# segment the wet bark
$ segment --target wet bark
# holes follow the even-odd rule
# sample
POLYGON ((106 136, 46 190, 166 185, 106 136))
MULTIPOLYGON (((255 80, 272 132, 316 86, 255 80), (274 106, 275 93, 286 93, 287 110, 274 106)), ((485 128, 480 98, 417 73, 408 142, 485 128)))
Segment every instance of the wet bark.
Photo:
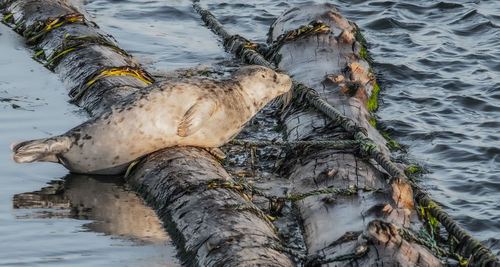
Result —
MULTIPOLYGON (((232 266, 240 265, 287 266, 293 265, 287 256, 268 247, 281 243, 266 217, 254 211, 252 202, 240 191, 229 188, 210 186, 214 179, 218 181, 232 181, 231 177, 221 165, 207 152, 198 148, 171 148, 156 152, 142 160, 127 179, 139 195, 143 196, 159 216, 179 249, 181 258, 188 265, 213 266, 213 265, 232 266)), ((44 50, 43 54, 37 54, 37 58, 43 58, 44 53, 49 60, 54 55, 62 54, 48 65, 62 80, 70 92, 70 96, 93 117, 108 109, 113 104, 134 92, 148 86, 147 80, 151 80, 138 63, 130 56, 116 47, 112 37, 104 32, 94 23, 85 19, 76 9, 64 0, 22 0, 16 1, 0 0, 0 10, 4 15, 4 22, 11 25, 18 33, 23 34, 36 52, 44 50), (118 68, 125 74, 102 77, 103 72, 118 68), (75 49, 69 50, 74 43, 79 44, 75 49)))
MULTIPOLYGON (((397 228, 408 228, 418 222, 413 206, 412 193, 409 186, 400 181, 387 185, 386 178, 387 174, 372 160, 366 158, 354 151, 343 151, 330 148, 297 151, 288 155, 287 164, 282 168, 292 184, 291 193, 295 195, 326 188, 353 188, 358 189, 357 195, 312 196, 294 202, 303 221, 303 233, 308 255, 323 255, 331 259, 343 255, 351 255, 345 259, 338 259, 331 266, 355 265, 366 266, 438 266, 441 262, 428 251, 419 245, 405 241, 398 233, 397 228)), ((270 32, 270 41, 276 42, 281 35, 306 25, 312 25, 311 21, 319 20, 331 30, 326 33, 305 35, 280 43, 272 56, 279 67, 284 70, 295 79, 318 91, 321 97, 354 121, 361 128, 366 130, 368 137, 381 147, 384 153, 389 153, 384 139, 369 122, 371 115, 367 108, 367 102, 373 91, 375 80, 369 69, 369 64, 360 56, 361 48, 354 35, 357 26, 342 17, 334 7, 328 4, 299 6, 286 12, 275 21, 270 32)), ((319 112, 302 101, 300 95, 295 97, 282 115, 287 140, 344 139, 352 139, 351 135, 319 112)), ((325 260, 318 262, 327 264, 325 260)))

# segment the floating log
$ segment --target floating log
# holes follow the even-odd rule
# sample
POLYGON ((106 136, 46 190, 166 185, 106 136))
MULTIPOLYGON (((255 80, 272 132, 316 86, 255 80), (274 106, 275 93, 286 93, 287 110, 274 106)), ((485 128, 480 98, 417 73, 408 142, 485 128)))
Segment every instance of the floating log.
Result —
MULTIPOLYGON (((401 183, 387 185, 384 173, 380 167, 352 151, 328 146, 321 148, 307 148, 289 153, 281 167, 282 173, 288 177, 291 184, 291 195, 309 195, 295 201, 304 229, 303 235, 307 249, 306 261, 307 265, 328 264, 338 266, 351 265, 370 266, 374 265, 441 266, 440 261, 431 253, 419 245, 400 238, 396 227, 410 227, 410 214, 413 210, 412 192, 408 185, 401 183), (331 192, 332 187, 348 194, 325 195, 320 192, 331 192)), ((384 138, 369 124, 370 114, 366 107, 375 84, 373 75, 368 72, 368 63, 360 57, 360 46, 353 35, 354 25, 343 18, 333 6, 327 4, 300 6, 287 11, 274 23, 270 32, 271 43, 268 57, 276 59, 277 66, 289 74, 298 82, 319 90, 321 98, 342 109, 347 117, 355 122, 381 149, 382 153, 389 154, 384 138)), ((351 134, 303 101, 303 97, 295 95, 283 112, 282 119, 288 141, 295 142, 310 140, 336 140, 353 138, 351 134)), ((255 46, 242 38, 231 34, 206 10, 195 4, 195 8, 212 30, 222 37, 227 48, 251 63, 256 63, 276 68, 260 57, 256 51, 244 49, 255 46)))
MULTIPOLYGON (((330 195, 312 194, 295 202, 302 220, 307 251, 306 262, 313 265, 322 264, 373 266, 371 265, 440 266, 440 261, 431 253, 419 245, 402 239, 395 227, 409 227, 413 208, 412 193, 407 184, 387 185, 381 168, 352 151, 325 146, 321 148, 299 150, 288 154, 281 169, 291 183, 291 195, 303 195, 309 192, 324 192, 334 187, 340 190, 355 189, 355 193, 330 195)), ((368 72, 368 63, 360 57, 360 45, 352 34, 355 26, 343 18, 333 6, 327 5, 306 5, 288 10, 273 24, 270 34, 272 44, 268 56, 275 59, 278 67, 291 75, 294 79, 320 91, 320 97, 343 110, 346 116, 355 122, 381 149, 383 153, 388 154, 384 138, 369 124, 370 114, 366 107, 375 84, 373 75, 368 72)), ((288 141, 349 139, 352 134, 333 124, 330 119, 302 101, 302 97, 295 95, 283 112, 282 119, 288 141)), ((270 63, 262 60, 255 51, 244 51, 237 46, 253 47, 242 38, 233 36, 223 28, 209 12, 196 5, 195 7, 212 30, 223 38, 226 47, 250 62, 254 61, 272 67, 270 63)))
MULTIPOLYGON (((163 222, 177 247, 185 264, 205 266, 220 265, 232 266, 239 265, 292 266, 292 262, 286 255, 271 248, 280 244, 280 240, 266 217, 252 209, 253 203, 242 193, 231 188, 221 187, 209 187, 215 180, 232 182, 232 178, 216 160, 203 149, 190 147, 171 148, 156 152, 141 161, 127 179, 139 195, 143 196, 153 208, 163 222)), ((0 9, 4 15, 3 22, 12 26, 14 30, 23 35, 36 52, 35 57, 43 62, 59 76, 70 91, 72 101, 88 111, 91 118, 108 109, 116 102, 154 82, 144 69, 128 54, 116 46, 111 36, 105 33, 94 23, 88 20, 65 0, 0 0, 0 9)))
MULTIPOLYGON (((331 199, 321 195, 306 198, 295 203, 303 219, 304 236, 308 249, 308 254, 325 254, 330 258, 340 255, 356 255, 365 250, 366 255, 353 258, 343 263, 348 265, 354 262, 362 266, 385 265, 418 266, 440 266, 440 261, 427 250, 416 244, 402 239, 398 233, 397 228, 408 228, 418 219, 413 208, 413 197, 411 189, 405 184, 387 184, 387 175, 378 164, 355 151, 348 151, 328 148, 296 152, 289 155, 286 162, 301 162, 284 168, 293 186, 292 195, 325 188, 359 188, 357 195, 338 195, 331 199)), ((389 154, 385 140, 370 123, 371 114, 368 108, 368 101, 375 98, 377 86, 368 62, 360 56, 362 47, 355 37, 356 25, 343 18, 331 4, 300 6, 287 11, 275 21, 269 35, 274 47, 271 56, 280 68, 286 71, 296 80, 316 90, 321 98, 331 105, 340 110, 360 128, 365 130, 367 135, 385 154, 389 154), (299 32, 304 26, 311 33, 305 32, 299 32)), ((351 134, 325 116, 302 101, 296 95, 282 116, 288 141, 323 139, 352 139, 351 134)))
MULTIPOLYGON (((333 151, 305 153, 301 153, 302 165, 290 167, 290 176, 295 184, 308 184, 313 187, 324 186, 343 187, 347 186, 380 188, 380 191, 361 195, 356 199, 352 199, 339 197, 332 206, 310 198, 298 203, 299 209, 303 214, 306 243, 310 244, 314 253, 318 250, 343 251, 349 242, 333 240, 332 235, 325 239, 325 233, 329 228, 325 222, 336 219, 341 221, 344 227, 341 231, 355 232, 361 230, 356 224, 362 218, 367 226, 356 242, 358 246, 366 242, 371 243, 374 249, 368 251, 368 257, 361 261, 360 265, 374 265, 383 264, 435 266, 440 262, 408 237, 406 241, 400 237, 409 231, 408 227, 420 225, 415 212, 413 200, 415 199, 428 220, 440 222, 450 235, 449 242, 457 242, 457 246, 451 254, 437 248, 432 248, 443 256, 453 257, 463 264, 486 266, 499 266, 498 259, 483 245, 477 241, 461 227, 445 212, 413 181, 408 179, 402 171, 388 160, 384 139, 372 125, 374 121, 369 111, 375 111, 378 88, 368 63, 369 57, 365 48, 358 42, 362 37, 356 25, 344 19, 332 5, 306 5, 289 10, 276 20, 269 34, 272 45, 271 56, 279 67, 307 86, 314 89, 322 99, 342 112, 362 130, 354 131, 354 139, 359 140, 360 132, 377 145, 382 154, 370 149, 364 150, 377 161, 363 159, 357 155, 347 155, 333 151), (387 174, 379 170, 385 170, 392 176, 389 186, 383 184, 387 174), (326 212, 317 212, 321 208, 326 208, 326 212), (333 175, 323 175, 330 173, 335 170, 333 175)), ((335 133, 335 129, 315 116, 302 103, 295 101, 283 116, 288 138, 294 140, 317 138, 319 133, 324 132, 335 133)), ((342 129, 347 130, 343 124, 342 129)))
MULTIPOLYGON (((378 213, 372 217, 383 217, 393 223, 372 220, 360 237, 366 241, 358 240, 359 245, 354 253, 322 258, 316 257, 316 263, 327 263, 335 261, 350 261, 363 258, 368 250, 362 245, 367 241, 378 250, 371 264, 385 263, 415 264, 434 265, 440 263, 432 256, 420 260, 421 256, 430 254, 416 244, 425 245, 441 256, 457 259, 461 263, 482 266, 497 266, 499 262, 495 255, 471 236, 462 228, 427 195, 418 184, 408 178, 402 170, 391 161, 379 135, 373 128, 364 128, 358 126, 374 124, 374 120, 370 119, 366 110, 357 110, 365 103, 369 111, 375 111, 377 106, 376 95, 379 89, 373 78, 360 64, 366 64, 360 58, 370 59, 365 48, 353 40, 362 38, 356 26, 342 18, 332 5, 315 6, 307 5, 286 11, 273 25, 279 33, 273 36, 273 29, 270 33, 271 48, 262 48, 238 35, 230 34, 211 13, 195 2, 194 6, 211 29, 222 38, 227 49, 251 64, 258 64, 277 69, 275 65, 267 61, 260 53, 264 53, 278 64, 285 57, 293 60, 288 66, 287 71, 297 71, 306 76, 305 80, 312 84, 319 82, 310 80, 298 66, 305 62, 309 69, 313 69, 317 63, 329 70, 329 59, 339 60, 338 65, 333 64, 334 70, 343 64, 347 65, 341 74, 334 73, 316 76, 321 82, 315 90, 300 81, 294 80, 294 86, 300 100, 293 102, 290 114, 285 113, 284 118, 295 112, 307 113, 308 103, 332 120, 333 127, 338 124, 357 141, 363 142, 360 151, 366 162, 368 156, 372 158, 371 165, 380 171, 385 170, 391 177, 390 190, 380 188, 381 192, 392 193, 392 198, 381 202, 391 201, 382 208, 375 205, 373 211, 378 213), (415 215, 413 208, 413 198, 417 201, 431 233, 438 235, 438 221, 449 232, 449 243, 458 245, 448 252, 414 235, 410 230, 403 227, 396 230, 394 223, 407 225, 408 215, 415 215), (282 53, 281 49, 287 43, 312 37, 313 41, 282 53), (316 35, 324 34, 330 35, 336 31, 338 35, 326 42, 316 35), (345 110, 346 116, 323 99, 337 104, 345 110), (326 86, 336 84, 337 91, 325 92, 326 86), (293 24, 306 23, 309 18, 313 21, 292 29, 293 24), (337 57, 323 53, 336 53, 339 49, 343 52, 337 57), (295 60, 294 52, 307 55, 295 60), (392 206, 396 206, 399 210, 396 215, 392 206), (309 54, 300 49, 310 49, 309 54), (326 23, 316 18, 326 19, 326 23), (348 80, 343 76, 349 74, 348 80), (395 241, 396 247, 390 244, 395 241), (386 234, 380 235, 384 230, 386 234), (395 256, 401 256, 391 260, 395 256)), ((325 170, 318 175, 312 167, 315 185, 328 179, 333 180, 337 173, 337 169, 325 170)), ((339 188, 328 188, 311 191, 297 196, 309 196, 329 192, 347 192, 339 188)), ((333 247, 353 239, 353 232, 348 232, 339 239, 329 245, 333 247)), ((306 211, 305 218, 309 218, 311 209, 325 206, 299 205, 306 211)), ((329 164, 322 158, 317 158, 313 166, 329 164)), ((330 222, 311 222, 313 232, 322 224, 330 222)), ((295 130, 303 121, 298 120, 290 129, 295 130)), ((356 178, 359 176, 357 166, 353 166, 356 178)), ((336 134, 335 128, 323 134, 336 134)), ((331 127, 321 123, 318 129, 331 127)), ((376 180, 380 180, 387 175, 379 175, 376 180)), ((303 154, 297 153, 301 163, 303 154)), ((297 167, 296 163, 292 163, 290 169, 297 167)), ((316 127, 313 119, 309 126, 316 127)), ((362 212, 361 218, 370 213, 362 212)), ((316 243, 316 239, 310 238, 312 242, 316 243)), ((311 173, 299 173, 306 176, 311 173)), ((319 233, 316 238, 322 238, 319 233)), ((295 138, 299 139, 297 132, 295 138)), ((293 141, 289 143, 304 142, 293 141)))
MULTIPOLYGON (((427 250, 409 238, 404 239, 402 234, 410 227, 418 226, 410 186, 395 178, 391 184, 384 183, 387 174, 377 163, 353 149, 321 148, 314 146, 288 153, 280 169, 290 182, 288 194, 277 199, 293 202, 303 226, 303 237, 307 248, 306 255, 285 247, 268 218, 245 194, 247 187, 235 182, 224 168, 205 151, 198 148, 168 148, 149 155, 138 163, 127 179, 155 210, 175 242, 186 265, 245 265, 290 266, 295 265, 284 253, 291 255, 301 265, 408 265, 437 266, 441 262, 427 250)), ((4 22, 15 26, 15 30, 24 35, 37 52, 35 56, 56 72, 69 88, 72 100, 95 116, 106 110, 114 103, 154 82, 136 61, 115 45, 110 36, 105 34, 64 1, 16 1, 0 0, 0 8, 4 13, 4 22)), ((355 25, 342 18, 331 5, 308 5, 287 11, 276 21, 271 32, 272 45, 269 55, 279 66, 304 84, 317 90, 321 98, 338 107, 356 124, 353 128, 359 128, 379 147, 384 155, 389 154, 385 141, 370 123, 370 111, 376 108, 374 97, 377 89, 366 62, 361 57, 364 53, 352 32, 357 29, 355 25)), ((353 136, 300 100, 302 95, 296 95, 285 110, 282 116, 288 141, 310 141, 315 138, 348 139, 353 136)), ((245 41, 240 37, 225 34, 224 39, 226 47, 237 47, 245 41)), ((259 53, 250 51, 245 57, 256 59, 259 53)), ((284 218, 284 226, 298 218, 284 218)), ((272 66, 269 62, 259 59, 257 63, 272 66)), ((279 215, 279 201, 274 204, 279 215)), ((245 43, 251 48, 255 44, 245 43)))

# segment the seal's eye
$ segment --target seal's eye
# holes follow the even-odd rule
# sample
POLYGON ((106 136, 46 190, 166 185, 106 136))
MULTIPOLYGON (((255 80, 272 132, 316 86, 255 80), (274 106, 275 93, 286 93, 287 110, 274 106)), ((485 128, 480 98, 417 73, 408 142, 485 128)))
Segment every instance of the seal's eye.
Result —
POLYGON ((266 78, 264 74, 262 74, 262 78, 266 78))
POLYGON ((277 74, 274 74, 273 77, 275 83, 277 80, 277 74))

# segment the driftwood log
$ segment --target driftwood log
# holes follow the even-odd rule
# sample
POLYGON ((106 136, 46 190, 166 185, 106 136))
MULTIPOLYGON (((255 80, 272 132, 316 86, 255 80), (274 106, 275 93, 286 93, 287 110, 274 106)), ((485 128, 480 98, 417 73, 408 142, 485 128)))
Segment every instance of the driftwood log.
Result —
MULTIPOLYGON (((149 203, 163 222, 179 251, 179 255, 186 265, 212 266, 217 265, 229 266, 238 265, 291 266, 295 263, 308 265, 327 264, 334 266, 350 265, 437 266, 442 263, 427 250, 414 242, 403 239, 398 230, 419 227, 415 211, 410 187, 399 179, 387 185, 385 170, 353 148, 349 150, 327 147, 312 146, 301 149, 287 150, 277 166, 282 177, 267 175, 267 181, 259 181, 252 187, 236 182, 226 169, 235 174, 239 164, 229 164, 225 170, 206 150, 191 147, 163 149, 142 159, 127 178, 127 182, 149 203), (283 229, 291 225, 304 231, 291 238, 283 229), (284 202, 294 207, 285 217, 281 211, 284 202), (265 212, 281 216, 273 226, 265 212), (304 243, 305 249, 291 250, 298 245, 289 243, 292 239, 304 243), (287 192, 268 188, 277 184, 287 192), (259 197, 249 197, 249 193, 263 192, 259 197), (263 204, 269 199, 270 206, 263 204)), ((73 7, 63 0, 21 1, 0 0, 0 9, 4 14, 3 21, 25 36, 36 52, 35 56, 58 74, 68 87, 73 101, 95 116, 108 109, 111 105, 138 90, 146 90, 153 80, 132 57, 115 45, 111 36, 104 33, 93 23, 87 20, 73 7)), ((269 55, 279 67, 298 80, 319 92, 320 97, 341 110, 381 148, 382 153, 389 155, 384 139, 370 124, 376 85, 367 63, 362 57, 363 52, 353 33, 358 29, 354 24, 346 20, 330 5, 307 5, 287 11, 274 24, 270 33, 271 49, 269 55)), ((351 139, 352 135, 303 102, 297 94, 280 116, 287 141, 325 139, 351 139)), ((255 176, 259 169, 271 166, 270 162, 255 161, 256 153, 252 147, 250 156, 243 156, 243 162, 251 162, 251 176, 255 176)), ((256 117, 270 122, 273 112, 267 108, 256 117)), ((241 136, 260 135, 260 130, 247 127, 241 136)), ((231 42, 224 41, 226 46, 231 46, 231 42)))
MULTIPOLYGON (((303 220, 304 237, 308 250, 308 254, 326 254, 332 257, 345 254, 355 254, 365 250, 367 255, 349 262, 343 262, 347 265, 355 263, 361 266, 385 265, 418 266, 439 266, 441 262, 427 250, 416 244, 402 239, 396 228, 408 228, 418 219, 413 208, 412 193, 408 185, 401 183, 387 184, 387 174, 373 161, 356 152, 327 148, 321 149, 302 151, 289 155, 286 161, 291 164, 285 169, 293 186, 292 195, 327 188, 359 188, 357 195, 338 195, 333 199, 329 199, 324 196, 314 196, 295 202, 303 220)), ((333 6, 326 4, 300 6, 287 11, 275 21, 270 32, 270 40, 277 48, 272 55, 278 67, 286 71, 296 80, 316 90, 323 99, 342 112, 362 129, 366 130, 367 136, 379 146, 384 153, 388 153, 385 140, 370 123, 371 114, 368 108, 369 98, 373 99, 375 80, 369 70, 371 66, 360 56, 362 47, 353 34, 357 30, 357 26, 343 18, 333 6), (283 39, 284 35, 306 25, 313 25, 312 21, 329 30, 290 40, 283 39)), ((349 139, 353 138, 349 133, 296 96, 282 115, 286 136, 289 141, 323 139, 349 139)))
MULTIPOLYGON (((270 37, 271 47, 262 48, 238 35, 233 35, 207 10, 195 2, 194 7, 211 29, 224 40, 225 48, 251 64, 260 64, 276 70, 277 66, 266 60, 261 53, 279 63, 284 55, 279 53, 284 44, 316 34, 330 34, 337 31, 336 42, 352 44, 352 48, 346 47, 339 57, 345 56, 347 66, 341 73, 350 76, 346 79, 342 74, 325 74, 325 79, 322 83, 323 89, 329 84, 337 84, 341 92, 339 106, 348 110, 342 112, 324 100, 325 92, 321 93, 300 81, 294 80, 294 89, 304 101, 299 101, 299 107, 304 102, 309 104, 325 115, 360 142, 359 152, 363 157, 370 158, 374 167, 385 170, 390 177, 392 200, 401 211, 415 215, 413 211, 413 199, 417 202, 430 234, 438 236, 436 240, 447 239, 439 237, 439 222, 448 232, 447 243, 452 245, 449 252, 424 239, 416 237, 409 229, 399 227, 398 232, 411 243, 417 242, 430 248, 439 255, 458 260, 461 265, 467 264, 481 266, 495 266, 499 264, 497 257, 487 248, 476 240, 453 220, 414 180, 408 178, 401 168, 391 161, 386 148, 381 145, 381 139, 373 129, 360 127, 362 125, 375 124, 367 115, 364 122, 362 116, 352 116, 357 114, 364 115, 369 113, 361 111, 350 113, 350 108, 358 109, 360 100, 371 111, 376 110, 377 104, 376 94, 379 89, 373 81, 373 77, 366 72, 355 59, 363 58, 370 60, 365 47, 361 47, 358 42, 353 42, 354 36, 362 42, 363 38, 355 25, 350 23, 354 31, 348 33, 347 21, 343 20, 331 5, 297 7, 285 12, 275 24, 279 27, 281 23, 288 21, 292 24, 301 20, 287 14, 304 10, 309 11, 301 14, 312 19, 319 17, 335 21, 338 25, 331 30, 331 21, 325 24, 320 20, 311 21, 308 25, 287 31, 282 30, 280 35, 270 37), (314 11, 321 12, 326 9, 331 11, 314 16, 314 11), (348 54, 351 49, 354 53, 348 54), (345 95, 351 98, 346 100, 345 95)), ((316 257, 316 263, 326 263, 334 261, 346 261, 366 255, 365 246, 361 245, 354 253, 322 258, 316 257)), ((344 193, 350 191, 340 188, 324 188, 292 196, 291 199, 300 200, 307 196, 329 193, 344 193)), ((388 238, 392 236, 401 247, 410 244, 398 240, 401 236, 395 233, 395 228, 388 224, 381 224, 377 227, 373 227, 378 221, 372 221, 368 229, 377 230, 391 228, 388 238)), ((309 56, 318 58, 325 49, 324 44, 317 42, 317 46, 309 56)), ((396 223, 398 221, 390 217, 393 213, 390 206, 384 206, 382 217, 386 217, 396 223)), ((306 143, 318 145, 319 141, 294 141, 290 143, 306 143)), ((327 176, 335 176, 337 170, 331 169, 327 176)), ((293 53, 288 53, 284 57, 293 58, 293 53)), ((338 98, 327 99, 335 103, 338 98)), ((415 255, 409 253, 410 262, 415 255)), ((403 262, 408 259, 400 258, 399 260, 403 262)), ((363 235, 369 238, 370 233, 363 235)), ((330 51, 336 53, 337 48, 330 51)), ((371 240, 371 244, 379 242, 371 240)), ((340 44, 338 50, 343 49, 340 44)), ((351 232, 346 236, 353 236, 351 232)), ((332 145, 338 150, 338 146, 332 145)))
MULTIPOLYGON (((230 188, 207 188, 211 180, 233 181, 225 169, 208 153, 201 148, 185 147, 164 149, 155 153, 141 161, 127 180, 148 202, 160 217, 180 252, 181 259, 188 265, 210 266, 215 265, 233 266, 238 265, 293 266, 292 261, 284 254, 268 247, 281 243, 273 228, 266 218, 250 210, 237 210, 238 206, 253 206, 252 202, 242 194, 230 188)), ((134 59, 116 46, 109 35, 101 31, 96 24, 88 20, 65 0, 0 0, 0 9, 4 15, 3 21, 14 27, 15 31, 23 35, 36 52, 35 57, 42 59, 45 54, 46 63, 63 81, 69 90, 72 100, 88 111, 91 117, 95 116, 108 109, 114 103, 134 92, 146 87, 153 81, 134 59)))
MULTIPOLYGON (((334 266, 354 265, 365 266, 381 265, 426 266, 440 266, 441 262, 425 248, 400 236, 398 229, 412 227, 410 217, 419 225, 414 211, 411 188, 402 181, 386 184, 387 174, 372 160, 359 154, 357 149, 346 150, 326 145, 322 148, 312 147, 288 152, 280 167, 282 173, 290 184, 287 194, 294 203, 301 221, 306 251, 305 262, 312 265, 327 264, 334 266)), ((305 5, 287 11, 275 21, 270 32, 270 49, 257 48, 253 51, 248 47, 257 47, 243 38, 229 33, 210 12, 195 4, 195 8, 213 31, 223 38, 226 48, 251 63, 275 67, 259 56, 257 51, 263 51, 269 58, 274 59, 277 66, 292 76, 296 82, 318 90, 321 98, 338 107, 381 148, 382 153, 389 154, 385 140, 369 122, 370 116, 367 106, 375 85, 374 76, 368 72, 369 65, 360 55, 360 45, 354 37, 355 25, 344 19, 332 5, 305 5)), ((299 93, 283 111, 281 117, 286 138, 291 143, 299 141, 353 139, 351 134, 304 101, 304 96, 299 93)))
MULTIPOLYGON (((356 223, 362 220, 368 225, 355 243, 358 247, 363 244, 372 245, 367 257, 361 259, 361 265, 419 265, 432 266, 441 264, 438 260, 408 237, 404 240, 400 234, 407 235, 407 227, 419 225, 414 207, 416 201, 433 233, 439 237, 438 222, 448 231, 448 242, 453 245, 449 252, 435 246, 431 248, 441 255, 459 260, 461 265, 468 264, 474 266, 499 266, 500 262, 490 250, 476 240, 439 207, 416 182, 408 178, 401 169, 389 160, 383 139, 372 126, 373 122, 369 111, 376 110, 376 94, 378 90, 369 66, 364 59, 369 59, 367 52, 355 39, 362 40, 357 26, 343 18, 332 5, 306 5, 288 10, 274 23, 270 32, 271 50, 268 54, 275 63, 307 87, 314 88, 315 92, 334 109, 339 110, 361 129, 352 131, 346 124, 340 123, 343 129, 354 135, 355 139, 362 140, 366 135, 379 149, 363 148, 360 153, 371 156, 370 162, 353 154, 354 159, 344 160, 350 156, 333 151, 325 152, 301 153, 302 166, 293 165, 290 169, 290 179, 302 183, 316 187, 320 184, 336 187, 348 186, 373 188, 380 185, 380 191, 361 195, 356 199, 342 199, 330 207, 310 198, 297 204, 303 216, 306 243, 314 244, 313 253, 318 249, 338 252, 345 250, 345 236, 351 236, 356 223), (328 226, 323 223, 330 219, 340 218, 346 234, 336 241, 331 238, 339 233, 325 237, 324 232, 328 231, 328 226), (325 208, 327 212, 311 211, 311 207, 325 208), (392 179, 385 179, 386 174, 382 170, 388 171, 392 179), (384 179, 390 181, 389 186, 383 186, 384 179), (354 166, 344 168, 354 161, 354 166), (352 216, 346 216, 348 211, 352 211, 352 216), (300 26, 309 24, 306 28, 300 26), (307 75, 303 70, 308 69, 307 75)), ((314 137, 330 125, 309 123, 317 121, 303 105, 295 103, 283 116, 289 139, 296 140, 314 137), (299 127, 305 121, 310 127, 299 127)), ((323 111, 323 107, 311 98, 310 91, 306 91, 308 102, 323 111)), ((335 129, 326 131, 332 133, 335 129)))

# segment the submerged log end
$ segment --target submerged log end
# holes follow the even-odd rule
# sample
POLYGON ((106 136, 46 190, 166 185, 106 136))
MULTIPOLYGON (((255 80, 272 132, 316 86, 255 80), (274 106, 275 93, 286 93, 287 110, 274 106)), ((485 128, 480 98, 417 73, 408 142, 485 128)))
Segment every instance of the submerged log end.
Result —
POLYGON ((366 265, 373 266, 393 266, 397 264, 399 266, 441 266, 441 262, 428 251, 420 246, 405 240, 400 236, 396 228, 393 224, 378 220, 374 220, 369 223, 361 238, 365 240, 369 246, 370 250, 366 265))
POLYGON ((236 187, 231 187, 232 180, 229 174, 215 161, 209 153, 202 149, 193 147, 175 147, 165 149, 154 153, 146 157, 127 178, 129 182, 157 212, 159 216, 168 225, 165 225, 176 244, 180 245, 180 256, 187 265, 212 266, 244 266, 251 265, 274 266, 293 266, 292 261, 285 255, 271 248, 280 244, 280 240, 276 234, 274 227, 267 219, 265 214, 260 213, 247 196, 236 187))

